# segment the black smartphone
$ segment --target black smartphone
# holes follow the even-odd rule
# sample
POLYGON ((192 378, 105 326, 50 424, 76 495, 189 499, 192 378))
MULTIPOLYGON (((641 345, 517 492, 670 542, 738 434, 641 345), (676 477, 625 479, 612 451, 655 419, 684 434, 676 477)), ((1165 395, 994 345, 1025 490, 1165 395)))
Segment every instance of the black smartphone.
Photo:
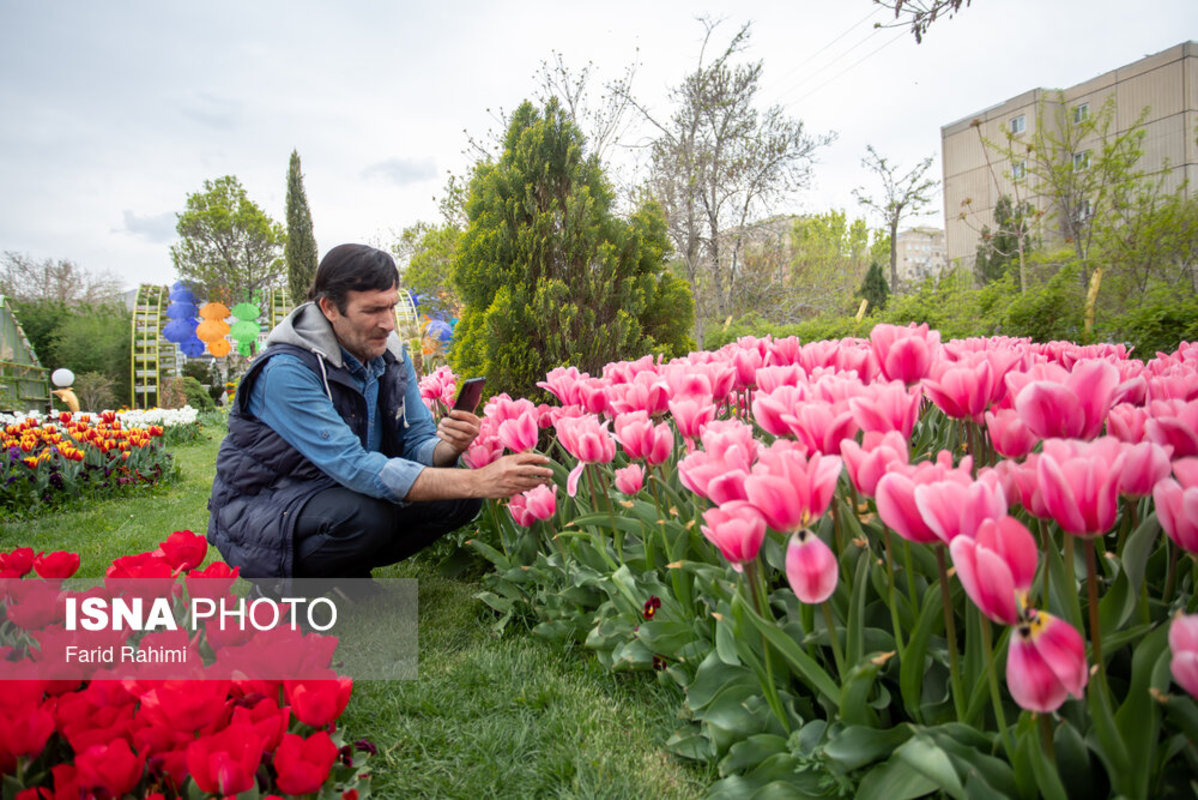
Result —
POLYGON ((485 377, 477 377, 466 380, 461 386, 452 410, 463 410, 474 413, 480 401, 485 382, 485 377))

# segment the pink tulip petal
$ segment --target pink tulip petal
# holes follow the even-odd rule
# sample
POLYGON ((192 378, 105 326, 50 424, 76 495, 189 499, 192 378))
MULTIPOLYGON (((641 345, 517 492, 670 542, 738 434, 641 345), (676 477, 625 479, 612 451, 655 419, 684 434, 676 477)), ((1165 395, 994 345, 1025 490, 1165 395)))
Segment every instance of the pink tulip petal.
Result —
POLYGON ((567 493, 571 498, 575 497, 577 493, 578 483, 581 475, 587 463, 581 461, 568 473, 567 486, 567 493))

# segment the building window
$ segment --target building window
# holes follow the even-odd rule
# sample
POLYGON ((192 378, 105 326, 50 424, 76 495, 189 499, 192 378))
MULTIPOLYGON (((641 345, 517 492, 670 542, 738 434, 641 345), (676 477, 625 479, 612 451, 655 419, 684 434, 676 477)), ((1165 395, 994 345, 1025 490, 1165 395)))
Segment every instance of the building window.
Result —
POLYGON ((1073 108, 1073 120, 1074 124, 1080 124, 1089 118, 1089 107, 1088 103, 1083 103, 1073 108))
POLYGON ((1024 179, 1026 175, 1026 160, 1020 160, 1012 164, 1011 174, 1014 181, 1019 181, 1024 179))
POLYGON ((1086 198, 1081 200, 1078 205, 1076 211, 1076 219, 1079 224, 1087 222, 1092 215, 1092 207, 1090 199, 1086 198))
POLYGON ((1090 165, 1090 151, 1088 150, 1073 154, 1073 165, 1074 169, 1079 171, 1088 169, 1090 165))
POLYGON ((1026 128, 1026 120, 1025 115, 1020 115, 1010 119, 1009 124, 1011 134, 1019 134, 1024 132, 1026 128))

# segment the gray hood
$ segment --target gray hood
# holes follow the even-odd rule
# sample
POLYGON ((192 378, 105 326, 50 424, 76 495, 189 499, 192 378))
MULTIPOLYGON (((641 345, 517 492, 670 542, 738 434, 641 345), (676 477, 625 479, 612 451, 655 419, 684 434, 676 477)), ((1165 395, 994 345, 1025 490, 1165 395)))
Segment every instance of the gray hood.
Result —
MULTIPOLYGON (((343 366, 342 350, 330 323, 314 302, 306 302, 296 308, 272 330, 266 341, 267 346, 275 344, 288 344, 308 350, 320 356, 338 369, 343 366)), ((394 330, 387 339, 387 348, 402 364, 405 356, 403 346, 394 330)))

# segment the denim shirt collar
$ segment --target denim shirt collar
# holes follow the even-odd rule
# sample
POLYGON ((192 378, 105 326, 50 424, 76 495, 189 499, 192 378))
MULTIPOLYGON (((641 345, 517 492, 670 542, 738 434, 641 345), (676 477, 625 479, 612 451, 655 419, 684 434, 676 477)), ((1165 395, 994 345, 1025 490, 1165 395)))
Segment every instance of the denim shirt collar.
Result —
POLYGON ((386 365, 383 356, 378 356, 368 361, 365 366, 349 351, 342 347, 341 352, 344 366, 353 378, 365 384, 369 378, 378 379, 385 373, 386 365))

